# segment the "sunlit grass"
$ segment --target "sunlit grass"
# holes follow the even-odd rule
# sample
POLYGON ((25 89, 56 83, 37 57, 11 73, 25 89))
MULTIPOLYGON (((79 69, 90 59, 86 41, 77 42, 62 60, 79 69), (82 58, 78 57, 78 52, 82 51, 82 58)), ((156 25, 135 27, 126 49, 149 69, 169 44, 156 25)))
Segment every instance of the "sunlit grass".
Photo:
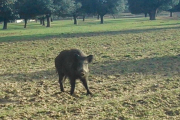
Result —
POLYGON ((88 20, 88 19, 84 22, 80 19, 78 25, 73 25, 73 21, 72 20, 68 20, 54 21, 51 28, 46 28, 46 27, 39 24, 39 22, 35 23, 36 22, 28 23, 28 27, 24 30, 23 25, 24 23, 15 24, 13 23, 9 23, 8 26, 9 26, 7 30, 0 30, 0 37, 1 35, 0 41, 26 40, 42 39, 48 37, 61 37, 68 36, 72 37, 75 35, 83 33, 94 33, 99 32, 97 33, 110 32, 119 32, 127 30, 136 30, 157 28, 163 28, 168 27, 168 28, 172 27, 176 27, 179 23, 179 21, 177 20, 170 20, 172 19, 162 20, 150 21, 146 18, 134 18, 130 19, 125 18, 121 19, 109 19, 105 21, 105 25, 99 24, 99 20, 93 19, 88 20))
POLYGON ((149 21, 148 18, 134 18, 132 19, 106 19, 103 25, 94 19, 85 21, 79 20, 79 25, 73 25, 73 21, 69 20, 65 21, 54 21, 51 28, 47 28, 42 26, 37 23, 28 23, 28 29, 23 29, 23 23, 17 24, 9 24, 8 30, 0 30, 0 90, 0 119, 89 119, 118 119, 122 120, 147 119, 151 120, 168 119, 180 119, 180 87, 180 61, 179 53, 180 49, 180 39, 179 20, 166 19, 153 21, 149 21), (68 79, 65 84, 65 93, 61 93, 59 88, 58 77, 54 67, 54 59, 62 49, 78 48, 82 50, 87 54, 94 54, 94 60, 90 67, 89 86, 94 96, 86 96, 86 92, 80 81, 77 81, 74 97, 69 95, 70 87, 68 79))

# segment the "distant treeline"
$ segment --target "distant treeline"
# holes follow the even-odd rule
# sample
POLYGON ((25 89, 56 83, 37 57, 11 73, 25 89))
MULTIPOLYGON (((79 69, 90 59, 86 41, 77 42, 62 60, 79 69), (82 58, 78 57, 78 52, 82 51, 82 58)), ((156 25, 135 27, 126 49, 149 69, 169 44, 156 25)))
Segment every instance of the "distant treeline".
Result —
POLYGON ((12 21, 16 19, 24 19, 25 24, 23 28, 26 28, 28 19, 39 19, 42 25, 46 25, 44 23, 45 18, 47 21, 47 27, 51 27, 52 17, 51 19, 52 16, 63 17, 72 17, 75 25, 76 23, 77 25, 77 18, 78 16, 82 16, 83 20, 85 20, 85 16, 90 15, 96 15, 100 19, 100 23, 103 24, 105 14, 110 14, 113 16, 122 12, 127 11, 131 12, 133 14, 137 14, 144 13, 145 16, 149 15, 150 20, 155 20, 157 12, 165 11, 169 11, 172 17, 172 12, 175 12, 180 11, 180 6, 179 2, 180 0, 0 0, 0 21, 3 22, 3 29, 7 29, 7 25, 9 21, 12 21))

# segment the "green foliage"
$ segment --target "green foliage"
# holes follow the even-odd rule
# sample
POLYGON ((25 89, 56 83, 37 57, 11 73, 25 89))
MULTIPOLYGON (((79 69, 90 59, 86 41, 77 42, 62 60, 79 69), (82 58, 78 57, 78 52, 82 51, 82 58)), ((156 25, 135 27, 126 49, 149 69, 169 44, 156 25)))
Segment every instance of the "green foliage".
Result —
POLYGON ((180 2, 179 2, 175 0, 172 1, 173 4, 170 4, 169 7, 168 11, 172 12, 176 12, 180 11, 180 2))
POLYGON ((7 29, 7 23, 10 19, 11 20, 15 19, 16 15, 14 4, 14 0, 1 0, 0 3, 0 21, 4 21, 4 25, 3 29, 7 29))
POLYGON ((18 0, 16 4, 16 6, 18 13, 19 14, 21 18, 26 19, 31 19, 36 17, 37 15, 52 14, 54 11, 53 1, 51 0, 18 0))
POLYGON ((49 15, 53 14, 55 12, 54 1, 52 0, 37 0, 37 5, 38 3, 39 8, 41 11, 42 12, 39 14, 43 15, 41 14, 49 15))
POLYGON ((53 0, 18 0, 16 3, 16 7, 17 11, 20 16, 20 18, 21 18, 25 20, 25 23, 24 28, 26 28, 27 20, 29 19, 33 19, 37 17, 35 16, 41 16, 46 15, 47 19, 47 27, 50 27, 50 18, 51 14, 55 11, 53 0))
POLYGON ((20 16, 20 18, 25 19, 32 19, 33 18, 40 13, 40 10, 38 9, 40 6, 39 7, 37 2, 36 4, 36 0, 18 0, 16 3, 16 8, 18 12, 18 13, 20 16), (35 6, 36 5, 38 6, 35 6))
POLYGON ((96 9, 97 7, 96 0, 82 0, 82 9, 84 9, 87 14, 96 14, 97 13, 96 9))
POLYGON ((74 0, 54 0, 55 8, 56 9, 55 13, 56 15, 65 17, 66 16, 72 16, 73 13, 77 11, 77 8, 78 10, 81 6, 81 3, 77 2, 74 0))
POLYGON ((91 14, 97 14, 101 15, 105 16, 104 15, 109 13, 110 14, 115 14, 121 12, 125 9, 125 4, 124 0, 81 0, 82 6, 86 12, 86 13, 91 14))
POLYGON ((74 0, 74 10, 72 14, 72 15, 76 15, 76 17, 80 14, 82 9, 81 10, 82 5, 81 0, 74 0))
POLYGON ((10 20, 14 18, 15 13, 14 4, 14 0, 1 0, 0 3, 0 17, 2 17, 2 18, 10 20))
POLYGON ((146 5, 145 7, 146 3, 145 5, 143 0, 135 0, 137 1, 133 0, 128 0, 129 9, 132 14, 146 13, 149 11, 147 10, 146 9, 146 5))
POLYGON ((172 11, 176 11, 175 10, 174 8, 177 4, 178 6, 179 0, 171 0, 171 2, 169 2, 169 3, 164 5, 160 7, 160 10, 172 11))
POLYGON ((124 0, 90 0, 89 4, 85 7, 87 7, 87 13, 96 14, 100 15, 101 19, 101 24, 103 24, 103 16, 109 13, 110 14, 114 14, 124 11, 125 7, 125 3, 124 0))
POLYGON ((124 10, 125 7, 124 0, 96 0, 96 4, 98 4, 96 6, 97 12, 99 15, 103 15, 103 16, 108 13, 109 13, 113 14, 124 10))
POLYGON ((174 6, 178 4, 179 2, 179 0, 135 0, 137 1, 133 0, 128 0, 129 8, 129 9, 131 12, 131 13, 135 14, 144 13, 148 13, 150 17, 150 20, 155 20, 156 12, 157 14, 157 9, 160 10, 168 10, 172 8, 172 6, 174 6))
MULTIPOLYGON (((116 14, 124 11, 125 9, 125 1, 123 0, 118 0, 116 4, 115 3, 114 7, 111 8, 109 13, 112 14, 116 14)), ((110 1, 113 2, 115 1, 110 1)))

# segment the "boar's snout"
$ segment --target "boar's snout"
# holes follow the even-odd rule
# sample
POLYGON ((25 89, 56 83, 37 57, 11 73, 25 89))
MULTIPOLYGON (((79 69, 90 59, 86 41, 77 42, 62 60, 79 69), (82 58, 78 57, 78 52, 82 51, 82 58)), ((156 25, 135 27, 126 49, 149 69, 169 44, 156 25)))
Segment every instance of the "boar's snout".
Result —
POLYGON ((75 61, 76 66, 76 70, 78 71, 76 71, 79 76, 86 76, 87 75, 89 71, 88 66, 89 61, 92 61, 88 59, 91 59, 88 57, 84 57, 77 55, 76 58, 76 63, 75 61))
POLYGON ((81 76, 85 76, 85 72, 81 72, 80 74, 81 76))
POLYGON ((85 76, 88 72, 89 71, 88 68, 84 69, 83 67, 82 69, 78 71, 78 74, 81 76, 85 76))

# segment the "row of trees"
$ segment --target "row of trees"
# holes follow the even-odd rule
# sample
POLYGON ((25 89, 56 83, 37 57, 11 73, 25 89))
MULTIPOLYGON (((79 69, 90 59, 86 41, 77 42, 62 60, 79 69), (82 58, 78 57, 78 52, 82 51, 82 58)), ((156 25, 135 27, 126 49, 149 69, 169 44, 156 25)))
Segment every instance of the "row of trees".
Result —
POLYGON ((33 19, 38 17, 38 18, 43 21, 46 17, 47 21, 47 27, 51 26, 50 22, 51 23, 50 19, 52 15, 61 16, 61 17, 72 16, 74 20, 74 24, 77 24, 77 17, 79 16, 83 16, 83 18, 88 14, 95 14, 101 17, 101 24, 103 23, 103 19, 104 15, 109 14, 115 14, 124 11, 127 7, 132 14, 137 14, 144 13, 146 17, 148 14, 150 18, 150 20, 155 20, 157 12, 158 11, 166 10, 171 12, 178 11, 179 11, 180 6, 179 2, 180 0, 0 0, 0 21, 3 21, 4 25, 3 24, 3 29, 7 29, 7 24, 9 20, 13 20, 19 18, 24 19, 25 23, 24 28, 26 28, 28 18, 29 19, 33 19))
POLYGON ((3 29, 7 29, 7 24, 9 20, 14 20, 12 19, 19 18, 24 19, 25 23, 24 28, 26 28, 27 22, 28 19, 32 19, 38 17, 41 19, 44 19, 44 15, 47 19, 47 27, 50 27, 50 19, 51 15, 55 15, 64 17, 67 16, 72 16, 74 20, 74 24, 77 24, 77 17, 81 15, 84 16, 87 14, 98 14, 101 18, 101 23, 103 23, 103 16, 108 13, 113 14, 120 12, 124 10, 125 6, 124 0, 0 0, 0 20, 4 22, 4 24, 3 29))
POLYGON ((156 18, 156 16, 157 12, 164 11, 169 11, 171 12, 171 16, 172 16, 172 12, 175 12, 180 11, 180 3, 179 5, 180 0, 128 0, 129 8, 129 9, 132 14, 136 14, 143 13, 145 14, 145 16, 149 15, 150 19, 151 20, 155 20, 156 18))

